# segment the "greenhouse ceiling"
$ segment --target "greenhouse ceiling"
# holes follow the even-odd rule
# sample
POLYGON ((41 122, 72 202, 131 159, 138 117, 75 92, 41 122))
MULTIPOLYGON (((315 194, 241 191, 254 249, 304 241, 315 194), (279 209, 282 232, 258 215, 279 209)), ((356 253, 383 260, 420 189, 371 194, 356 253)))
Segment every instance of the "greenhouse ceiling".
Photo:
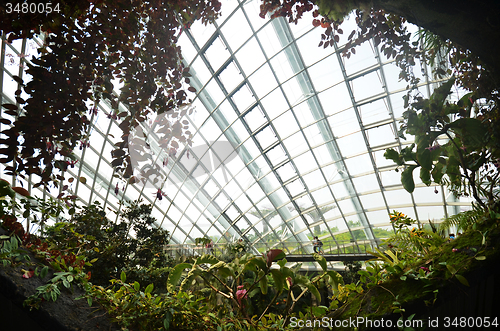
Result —
MULTIPOLYGON (((109 104, 101 102, 100 111, 93 119, 88 145, 75 151, 79 161, 67 171, 73 177, 86 179, 73 181, 68 189, 85 205, 98 201, 107 208, 109 217, 116 217, 113 212, 121 208, 120 201, 142 200, 154 204, 153 213, 160 226, 171 232, 171 243, 192 243, 197 238, 208 236, 216 242, 236 241, 241 238, 255 247, 282 247, 285 242, 295 242, 297 247, 309 245, 313 237, 330 238, 339 243, 375 245, 393 231, 388 214, 396 209, 421 222, 440 219, 469 208, 470 200, 456 198, 443 187, 426 187, 415 174, 416 190, 411 194, 404 190, 394 164, 382 156, 387 148, 401 148, 412 143, 412 139, 402 140, 397 136, 407 82, 399 81, 399 68, 380 54, 380 50, 370 40, 358 48, 356 54, 347 60, 338 50, 348 41, 345 35, 332 47, 318 47, 322 30, 312 27, 310 18, 303 18, 296 26, 281 18, 272 20, 259 18, 259 1, 223 1, 222 15, 214 24, 206 26, 198 22, 183 30, 179 38, 185 63, 190 69, 190 82, 197 92, 190 95, 194 102, 185 110, 185 120, 193 136, 193 146, 181 145, 175 153, 162 147, 166 138, 162 123, 164 117, 151 118, 130 135, 129 148, 134 166, 134 176, 141 179, 130 185, 113 171, 111 153, 122 132, 109 104)), ((14 103, 17 86, 12 76, 23 76, 24 62, 37 53, 39 40, 18 40, 9 45, 3 36, 1 49, 2 103, 14 103)), ((423 81, 418 91, 427 98, 439 82, 432 81, 420 67, 414 71, 423 81)), ((57 196, 57 192, 43 191, 24 183, 36 197, 57 196)), ((354 22, 346 21, 344 30, 354 27, 354 22)))

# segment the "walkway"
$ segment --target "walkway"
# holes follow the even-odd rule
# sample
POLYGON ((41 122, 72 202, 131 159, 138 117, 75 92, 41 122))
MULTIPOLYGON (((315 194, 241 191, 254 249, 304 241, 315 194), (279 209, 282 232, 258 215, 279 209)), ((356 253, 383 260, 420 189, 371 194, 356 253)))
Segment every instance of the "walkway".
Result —
MULTIPOLYGON (((220 256, 232 252, 237 251, 241 248, 256 255, 260 255, 271 249, 281 249, 285 252, 287 261, 292 262, 314 262, 313 254, 313 247, 312 243, 283 242, 275 245, 268 245, 261 243, 257 243, 252 245, 244 242, 237 242, 233 243, 218 243, 213 245, 213 255, 220 256)), ((339 242, 328 242, 323 245, 324 254, 323 255, 327 261, 365 261, 376 257, 367 252, 373 250, 372 245, 377 246, 375 242, 371 240, 357 240, 359 241, 339 242)), ((209 249, 202 245, 186 243, 186 244, 168 244, 165 249, 166 253, 173 257, 186 256, 199 256, 212 253, 209 249)))

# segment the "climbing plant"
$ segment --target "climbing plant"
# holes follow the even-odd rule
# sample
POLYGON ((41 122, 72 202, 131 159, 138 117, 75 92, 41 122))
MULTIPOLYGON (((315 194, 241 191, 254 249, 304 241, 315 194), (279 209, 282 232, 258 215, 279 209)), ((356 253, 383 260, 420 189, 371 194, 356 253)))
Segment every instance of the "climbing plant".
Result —
POLYGON ((405 138, 405 134, 409 134, 415 137, 415 143, 405 147, 399 152, 394 149, 387 149, 384 155, 387 159, 393 160, 402 169, 401 180, 404 187, 408 192, 413 192, 415 185, 413 177, 413 171, 419 168, 421 181, 429 186, 434 182, 441 185, 446 185, 458 196, 464 195, 473 197, 479 205, 486 209, 487 205, 492 205, 498 198, 497 186, 500 174, 499 168, 500 152, 498 140, 499 136, 495 124, 495 120, 480 114, 474 117, 473 110, 473 93, 467 94, 455 103, 446 100, 454 83, 456 79, 452 78, 435 90, 430 99, 418 98, 403 115, 403 119, 399 133, 400 137, 405 138))
POLYGON ((189 68, 184 67, 177 40, 182 31, 196 20, 206 24, 219 16, 220 2, 216 0, 134 1, 86 1, 63 0, 57 2, 58 10, 50 13, 34 13, 11 10, 0 10, 0 29, 8 44, 18 39, 40 35, 43 44, 27 65, 26 73, 30 78, 13 77, 18 86, 15 103, 3 103, 3 112, 10 117, 2 119, 3 127, 0 142, 6 146, 0 150, 0 162, 7 163, 6 170, 8 174, 24 177, 34 175, 35 186, 60 186, 64 178, 62 173, 76 162, 72 152, 76 146, 88 146, 89 125, 99 112, 98 102, 103 101, 110 105, 111 111, 108 115, 122 130, 121 142, 117 143, 113 155, 112 166, 126 178, 132 177, 132 169, 126 145, 127 137, 131 129, 144 120, 149 113, 166 114, 169 119, 167 129, 171 134, 168 144, 176 151, 179 142, 191 144, 191 134, 186 126, 182 111, 188 111, 183 106, 189 103, 188 91, 195 91, 189 84, 189 68), (119 94, 114 91, 121 84, 119 94))

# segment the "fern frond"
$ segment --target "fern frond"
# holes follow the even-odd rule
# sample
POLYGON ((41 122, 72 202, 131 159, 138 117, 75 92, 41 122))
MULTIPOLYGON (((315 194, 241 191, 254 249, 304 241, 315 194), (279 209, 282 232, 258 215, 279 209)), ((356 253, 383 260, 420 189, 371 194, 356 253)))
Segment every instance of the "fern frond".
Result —
POLYGON ((441 223, 439 227, 440 231, 444 231, 448 229, 453 226, 455 226, 459 229, 463 231, 467 230, 474 224, 481 220, 485 213, 483 209, 478 208, 474 208, 471 210, 465 211, 455 215, 450 216, 441 223))

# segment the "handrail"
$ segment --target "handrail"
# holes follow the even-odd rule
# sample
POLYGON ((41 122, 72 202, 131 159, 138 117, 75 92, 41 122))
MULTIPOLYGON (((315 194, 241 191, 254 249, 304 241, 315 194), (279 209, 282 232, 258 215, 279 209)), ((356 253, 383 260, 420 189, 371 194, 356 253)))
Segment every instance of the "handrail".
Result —
MULTIPOLYGON (((282 242, 274 244, 261 243, 247 244, 243 242, 237 242, 233 243, 216 243, 212 244, 212 248, 208 248, 207 245, 190 243, 180 244, 169 244, 164 247, 167 254, 175 257, 180 256, 200 256, 206 254, 221 255, 227 252, 229 247, 246 247, 247 250, 257 255, 263 254, 270 249, 282 249, 286 254, 301 255, 309 255, 313 253, 313 242, 304 243, 296 242, 282 242)), ((324 254, 332 255, 359 254, 368 254, 367 250, 372 250, 380 244, 381 240, 379 239, 374 240, 364 239, 365 240, 349 241, 325 242, 322 247, 324 254)))

